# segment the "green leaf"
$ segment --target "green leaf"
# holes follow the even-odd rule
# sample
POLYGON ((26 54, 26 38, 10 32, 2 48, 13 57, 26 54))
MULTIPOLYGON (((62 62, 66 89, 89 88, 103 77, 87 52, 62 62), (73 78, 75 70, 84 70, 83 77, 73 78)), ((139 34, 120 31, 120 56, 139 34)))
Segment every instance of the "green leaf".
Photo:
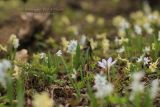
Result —
POLYGON ((76 53, 73 60, 73 65, 75 69, 78 69, 81 63, 81 59, 80 61, 81 56, 80 51, 80 47, 78 43, 76 50, 76 53))
POLYGON ((17 107, 24 107, 24 85, 22 80, 20 78, 17 82, 17 98, 18 104, 17 102, 17 107))

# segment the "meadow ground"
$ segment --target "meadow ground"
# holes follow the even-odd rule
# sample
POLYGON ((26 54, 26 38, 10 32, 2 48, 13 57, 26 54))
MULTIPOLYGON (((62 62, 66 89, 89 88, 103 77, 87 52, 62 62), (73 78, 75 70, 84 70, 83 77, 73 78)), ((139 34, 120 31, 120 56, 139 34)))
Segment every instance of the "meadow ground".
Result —
POLYGON ((160 96, 159 92, 160 86, 159 82, 160 74, 160 13, 158 5, 158 1, 153 2, 125 0, 114 0, 108 1, 102 0, 94 2, 89 0, 76 1, 68 0, 65 1, 59 0, 52 1, 48 0, 46 2, 34 0, 35 1, 26 0, 8 1, 2 0, 0 3, 0 7, 3 11, 0 14, 0 71, 0 107, 159 107, 160 103, 160 96))

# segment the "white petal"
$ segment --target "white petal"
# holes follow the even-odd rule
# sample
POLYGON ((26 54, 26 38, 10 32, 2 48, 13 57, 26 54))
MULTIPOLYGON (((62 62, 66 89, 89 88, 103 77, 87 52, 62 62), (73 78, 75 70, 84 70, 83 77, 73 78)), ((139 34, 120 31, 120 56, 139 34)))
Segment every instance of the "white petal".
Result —
POLYGON ((104 59, 102 59, 102 63, 106 66, 107 65, 107 61, 104 59))
POLYGON ((112 57, 110 57, 107 61, 107 62, 109 65, 112 61, 112 57))
POLYGON ((103 63, 99 61, 98 63, 98 67, 99 66, 105 69, 106 68, 104 64, 103 63))
POLYGON ((118 60, 116 60, 112 62, 111 65, 111 66, 115 64, 117 61, 118 60))

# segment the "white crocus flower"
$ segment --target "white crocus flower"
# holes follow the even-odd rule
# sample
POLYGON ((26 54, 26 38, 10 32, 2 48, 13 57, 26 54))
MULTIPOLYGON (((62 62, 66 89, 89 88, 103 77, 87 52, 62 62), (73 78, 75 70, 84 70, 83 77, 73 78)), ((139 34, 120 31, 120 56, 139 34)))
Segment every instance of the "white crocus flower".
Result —
POLYGON ((143 62, 144 65, 148 65, 150 63, 150 59, 148 57, 144 57, 144 55, 140 56, 137 60, 138 63, 143 62))
POLYGON ((150 24, 151 23, 145 23, 143 26, 146 31, 148 34, 152 34, 153 33, 153 29, 150 24))
POLYGON ((10 41, 15 49, 17 49, 19 46, 19 40, 15 34, 12 34, 10 37, 10 41))
POLYGON ((150 61, 148 57, 144 57, 143 61, 145 62, 143 62, 144 64, 145 65, 149 64, 150 61))
POLYGON ((16 50, 19 46, 19 38, 18 40, 17 38, 13 40, 13 45, 16 50))
POLYGON ((155 98, 158 93, 159 89, 159 81, 160 80, 156 79, 152 81, 151 86, 151 98, 155 98))
POLYGON ((143 28, 147 31, 150 27, 151 26, 150 23, 144 23, 143 28))
POLYGON ((125 51, 125 47, 123 46, 119 49, 117 49, 118 54, 119 53, 123 53, 125 51))
POLYGON ((80 38, 80 44, 83 46, 85 46, 86 40, 87 42, 87 37, 85 35, 81 35, 83 36, 80 38))
POLYGON ((46 57, 46 53, 43 53, 43 52, 38 55, 40 55, 40 59, 44 59, 46 57))
POLYGON ((99 66, 105 69, 110 69, 112 65, 113 66, 116 62, 116 60, 114 61, 113 62, 112 57, 110 57, 107 61, 104 59, 102 59, 102 62, 98 61, 98 66, 99 66))
POLYGON ((142 51, 145 53, 151 52, 150 51, 150 47, 148 46, 149 47, 144 47, 146 48, 142 51))
POLYGON ((129 28, 130 26, 129 22, 127 20, 123 19, 120 24, 120 29, 123 29, 124 30, 129 28))
POLYGON ((96 88, 96 93, 95 94, 96 98, 103 98, 112 94, 113 90, 114 89, 112 84, 107 81, 105 76, 98 74, 96 74, 95 79, 95 85, 93 86, 95 90, 96 88))
POLYGON ((144 56, 142 56, 144 55, 140 56, 137 60, 138 63, 143 62, 144 56))
POLYGON ((60 57, 61 55, 62 57, 62 51, 60 50, 58 50, 56 54, 56 55, 60 57))
POLYGON ((144 75, 144 73, 142 72, 136 72, 134 73, 133 73, 132 77, 134 81, 140 81, 141 79, 144 75))
POLYGON ((150 23, 145 23, 143 26, 145 30, 148 34, 152 34, 154 30, 152 29, 154 28, 152 28, 150 23))
POLYGON ((68 49, 67 52, 71 54, 74 54, 76 50, 77 46, 78 45, 76 40, 71 40, 68 45, 68 49))
POLYGON ((142 29, 139 25, 135 25, 134 28, 135 32, 139 35, 143 34, 142 33, 142 29))
POLYGON ((158 17, 152 14, 150 14, 149 13, 148 18, 150 21, 157 20, 158 17))
POLYGON ((103 68, 106 69, 107 63, 108 62, 104 59, 103 58, 101 63, 99 60, 98 65, 99 66, 103 68))
POLYGON ((144 73, 142 72, 137 72, 132 75, 133 80, 131 84, 131 87, 132 91, 130 96, 130 100, 134 100, 136 94, 141 93, 144 91, 144 85, 145 84, 141 83, 141 80, 144 75, 144 73))
POLYGON ((5 80, 6 76, 6 72, 10 67, 11 69, 11 64, 9 60, 2 60, 0 63, 0 82, 2 85, 2 86, 6 87, 6 81, 5 80))
POLYGON ((3 69, 4 71, 10 68, 11 68, 11 64, 9 60, 4 60, 6 59, 2 60, 1 64, 3 65, 3 69))
POLYGON ((77 73, 75 69, 73 69, 73 73, 71 74, 71 78, 76 79, 76 77, 77 73))

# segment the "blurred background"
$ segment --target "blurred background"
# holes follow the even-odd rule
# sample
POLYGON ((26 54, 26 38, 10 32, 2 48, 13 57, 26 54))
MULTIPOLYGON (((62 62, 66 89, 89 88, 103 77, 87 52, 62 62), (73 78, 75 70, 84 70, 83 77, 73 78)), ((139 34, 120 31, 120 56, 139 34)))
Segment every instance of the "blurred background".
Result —
POLYGON ((114 16, 121 15, 128 17, 130 13, 138 10, 142 10, 144 3, 148 3, 152 9, 160 9, 160 0, 44 0, 0 0, 0 44, 6 45, 9 38, 11 34, 16 34, 20 41, 20 45, 19 49, 25 48, 32 51, 45 50, 51 48, 59 48, 59 42, 65 42, 65 39, 61 37, 64 37, 69 39, 74 38, 78 38, 84 34, 94 38, 95 33, 102 32, 109 32, 109 35, 114 36, 115 34, 111 21, 114 16))

